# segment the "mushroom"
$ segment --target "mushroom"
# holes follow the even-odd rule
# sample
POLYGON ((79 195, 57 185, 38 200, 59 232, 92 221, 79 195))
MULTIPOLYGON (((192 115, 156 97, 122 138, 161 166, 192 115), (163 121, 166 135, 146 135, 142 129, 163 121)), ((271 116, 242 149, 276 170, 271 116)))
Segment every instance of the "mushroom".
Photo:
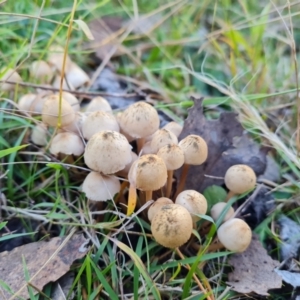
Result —
POLYGON ((93 135, 87 143, 84 155, 84 159, 87 166, 92 170, 100 172, 104 174, 112 174, 123 169, 132 160, 131 151, 131 147, 126 138, 121 134, 114 131, 106 130, 97 133, 93 135))
POLYGON ((15 87, 15 84, 21 83, 22 81, 22 79, 18 73, 14 70, 10 68, 2 68, 0 71, 0 80, 5 82, 0 83, 0 89, 3 91, 14 91, 15 87), (10 81, 15 83, 8 83, 4 81, 10 81))
MULTIPOLYGON (((64 57, 64 49, 61 47, 57 45, 53 45, 49 47, 48 52, 48 63, 51 65, 55 66, 56 69, 60 72, 62 72, 63 61, 64 57)), ((66 55, 66 61, 65 68, 65 72, 69 71, 71 67, 72 62, 69 56, 70 55, 66 55)))
POLYGON ((138 158, 137 154, 135 152, 131 151, 132 160, 127 164, 126 165, 123 169, 117 172, 117 175, 120 176, 124 177, 128 177, 128 174, 132 164, 134 164, 132 163, 138 159, 138 158))
POLYGON ((80 136, 82 136, 82 129, 83 123, 86 118, 86 116, 84 113, 80 112, 76 112, 74 121, 71 123, 62 127, 63 130, 67 132, 72 132, 80 136))
POLYGON ((49 83, 51 80, 54 74, 53 70, 52 69, 46 61, 42 60, 36 60, 38 61, 34 61, 31 63, 30 72, 30 76, 36 79, 40 82, 45 83, 49 83))
MULTIPOLYGON (((219 202, 212 206, 210 213, 214 221, 217 221, 219 218, 221 214, 224 210, 227 204, 226 202, 219 202)), ((222 222, 226 222, 227 221, 231 218, 233 217, 234 213, 234 209, 230 206, 227 212, 222 221, 222 222)))
POLYGON ((110 130, 114 131, 119 132, 119 126, 117 121, 115 117, 111 114, 104 111, 96 111, 91 113, 85 118, 85 119, 83 123, 82 130, 84 138, 88 140, 96 133, 105 130, 110 130))
POLYGON ((82 186, 82 190, 86 195, 86 197, 93 201, 105 201, 109 199, 113 199, 114 195, 120 192, 120 184, 119 180, 115 177, 113 176, 109 176, 101 175, 100 173, 91 171, 87 176, 84 181, 82 186))
POLYGON ((200 165, 206 161, 208 154, 208 150, 207 145, 204 139, 201 137, 197 135, 188 135, 183 139, 179 142, 178 146, 182 149, 184 153, 185 161, 183 166, 179 183, 176 195, 177 195, 183 190, 188 172, 189 166, 190 165, 200 165))
POLYGON ((190 213, 182 206, 175 204, 169 204, 161 207, 161 208, 154 216, 151 223, 151 231, 153 236, 158 243, 165 247, 170 248, 175 248, 179 247, 185 243, 189 240, 192 233, 193 226, 193 222, 190 213))
POLYGON ((182 149, 177 145, 172 144, 168 144, 159 149, 157 153, 157 155, 163 159, 166 165, 168 174, 166 193, 166 197, 170 197, 172 188, 172 183, 174 170, 179 169, 184 163, 184 153, 182 149))
POLYGON ((76 89, 86 84, 90 81, 90 79, 86 72, 75 63, 73 62, 72 61, 69 67, 66 71, 65 73, 66 81, 72 86, 76 89))
POLYGON ((225 184, 229 191, 226 198, 227 201, 235 195, 239 195, 249 191, 253 189, 255 187, 256 181, 256 175, 252 168, 246 165, 240 164, 236 165, 233 165, 227 170, 224 178, 225 184))
POLYGON ((222 245, 228 250, 238 252, 242 252, 246 250, 250 244, 252 237, 252 233, 250 228, 247 223, 240 219, 236 218, 233 218, 223 223, 218 229, 217 234, 218 238, 222 245))
POLYGON ((138 154, 141 149, 144 143, 144 138, 154 133, 159 127, 160 122, 158 114, 155 108, 154 108, 149 104, 145 102, 141 101, 135 103, 131 105, 120 115, 119 120, 119 124, 122 131, 131 136, 137 139, 138 147, 138 154))
POLYGON ((73 122, 75 118, 75 113, 73 109, 69 103, 61 97, 61 102, 59 95, 51 95, 49 96, 48 96, 43 106, 42 113, 42 121, 46 124, 54 127, 59 126, 57 127, 65 126, 73 122))
POLYGON ((72 94, 68 92, 63 91, 62 94, 62 98, 68 102, 72 107, 75 112, 79 112, 80 110, 80 104, 78 99, 72 94))
POLYGON ((101 110, 102 111, 109 112, 107 113, 112 113, 112 109, 109 103, 105 98, 99 96, 97 97, 93 98, 90 103, 86 106, 85 112, 88 113, 101 110))
POLYGON ((176 198, 175 203, 184 207, 188 210, 191 215, 193 222, 195 223, 200 220, 199 214, 203 215, 206 214, 207 210, 207 201, 205 197, 200 193, 194 190, 186 190, 180 193, 179 193, 177 197, 176 198))
POLYGON ((172 121, 168 123, 162 128, 165 129, 166 129, 170 131, 175 134, 176 138, 177 136, 177 139, 182 131, 183 127, 179 123, 172 121))
POLYGON ((37 95, 32 93, 28 93, 30 94, 26 94, 21 97, 18 102, 18 107, 20 111, 28 113, 30 112, 30 107, 33 102, 35 99, 37 95))
POLYGON ((39 146, 45 146, 47 143, 47 128, 45 124, 41 123, 35 125, 32 130, 31 135, 31 139, 33 143, 39 146))
POLYGON ((164 197, 160 197, 162 198, 159 198, 152 204, 148 210, 148 218, 151 223, 152 221, 152 220, 156 213, 165 205, 170 204, 174 204, 172 200, 168 198, 164 197))
POLYGON ((142 149, 141 147, 139 155, 154 154, 156 153, 152 150, 151 143, 151 141, 148 141, 144 143, 142 149))
POLYGON ((169 144, 173 144, 177 145, 178 144, 178 140, 176 136, 170 131, 166 129, 158 129, 153 135, 151 141, 151 147, 153 152, 156 153, 157 153, 160 148, 164 146, 169 144))

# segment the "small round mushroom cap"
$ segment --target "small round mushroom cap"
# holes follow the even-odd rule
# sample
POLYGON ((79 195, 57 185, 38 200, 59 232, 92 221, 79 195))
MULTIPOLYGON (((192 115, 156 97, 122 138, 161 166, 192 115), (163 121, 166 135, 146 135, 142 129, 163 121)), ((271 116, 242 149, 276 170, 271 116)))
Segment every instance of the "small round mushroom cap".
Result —
POLYGON ((38 61, 33 61, 31 64, 30 71, 30 75, 34 78, 40 81, 40 82, 44 82, 49 83, 51 80, 54 74, 53 70, 47 62, 43 60, 36 60, 38 61))
POLYGON ((159 129, 153 134, 151 142, 151 147, 154 153, 157 153, 160 148, 164 146, 169 144, 173 144, 177 145, 178 144, 178 140, 176 136, 170 131, 166 129, 159 129))
POLYGON ((254 188, 256 183, 256 177, 255 173, 252 168, 246 165, 240 164, 238 165, 234 165, 229 168, 226 173, 225 176, 224 180, 227 188, 231 191, 236 194, 241 194, 246 192, 254 188))
MULTIPOLYGON (((48 63, 53 66, 60 72, 62 71, 63 61, 64 53, 64 49, 61 47, 57 45, 53 45, 49 47, 48 53, 48 63)), ((65 72, 69 71, 71 67, 72 62, 68 54, 66 57, 66 59, 65 72)))
POLYGON ((99 96, 94 98, 93 98, 90 103, 86 106, 86 108, 85 112, 88 113, 100 110, 103 111, 110 113, 112 113, 112 109, 109 103, 105 98, 99 96))
POLYGON ((30 107, 32 103, 35 99, 37 95, 29 93, 24 95, 19 99, 18 104, 19 110, 25 112, 30 112, 30 107))
POLYGON ((78 156, 82 155, 84 151, 84 145, 80 137, 75 134, 71 132, 61 132, 56 135, 53 139, 50 146, 50 152, 54 155, 58 155, 59 153, 67 155, 71 155, 78 156))
MULTIPOLYGON (((42 113, 42 121, 46 124, 50 126, 56 127, 58 122, 59 108, 59 96, 57 95, 52 95, 48 96, 43 106, 42 113)), ((61 126, 65 126, 73 122, 75 118, 75 113, 73 109, 69 103, 65 100, 62 97, 61 116, 61 126)))
POLYGON ((124 169, 123 169, 117 172, 118 177, 119 176, 128 177, 128 174, 131 167, 134 162, 138 159, 138 155, 135 152, 131 151, 132 161, 125 165, 124 169))
POLYGON ((193 226, 193 222, 190 213, 182 206, 175 204, 169 204, 161 207, 161 208, 154 216, 151 223, 151 228, 152 234, 156 241, 163 246, 169 248, 175 248, 179 247, 185 243, 189 240, 192 233, 193 226))
MULTIPOLYGON (((61 75, 56 75, 54 78, 54 80, 52 84, 53 87, 57 89, 60 89, 61 81, 61 75)), ((75 87, 69 82, 67 82, 64 78, 62 88, 63 90, 67 90, 74 91, 75 89, 75 87)))
POLYGON ((160 197, 162 198, 159 198, 152 204, 148 210, 148 218, 151 223, 152 221, 152 220, 155 214, 165 205, 170 204, 174 204, 172 200, 168 198, 164 197, 160 197))
POLYGON ((71 123, 67 125, 62 127, 63 130, 67 132, 72 132, 80 136, 82 136, 82 129, 83 123, 86 118, 86 116, 84 113, 80 112, 76 112, 74 121, 71 123))
POLYGON ((86 197, 93 201, 106 201, 113 198, 115 194, 119 193, 120 189, 120 184, 119 180, 115 177, 113 176, 109 176, 101 175, 100 173, 96 172, 90 172, 85 179, 82 186, 82 190, 86 195, 86 197))
POLYGON ((236 218, 232 218, 221 225, 218 230, 217 233, 218 238, 225 248, 231 251, 239 252, 243 252, 247 249, 251 242, 252 237, 252 233, 250 228, 247 223, 240 219, 236 218))
MULTIPOLYGON (((0 80, 4 81, 5 80, 18 83, 22 82, 22 78, 20 76, 15 70, 8 68, 2 68, 0 71, 0 76, 1 76, 0 80)), ((5 91, 14 91, 15 87, 15 83, 11 83, 4 82, 0 83, 0 90, 5 91)))
POLYGON ((131 146, 123 135, 117 132, 113 131, 106 130, 94 134, 88 142, 85 149, 84 158, 86 165, 91 169, 100 172, 104 174, 112 174, 123 169, 127 164, 131 162, 132 158, 131 153, 131 146))
POLYGON ((205 162, 207 158, 208 154, 208 148, 206 143, 204 139, 201 137, 197 135, 189 135, 180 141, 178 145, 183 150, 185 158, 185 164, 194 165, 199 165, 205 162))
POLYGON ((69 70, 66 71, 66 79, 68 83, 69 83, 76 89, 86 84, 90 81, 90 79, 86 72, 75 63, 73 61, 70 66, 69 70))
POLYGON ((96 133, 105 130, 109 130, 119 132, 119 126, 117 121, 115 117, 111 114, 104 111, 96 111, 87 115, 82 127, 83 133, 84 138, 88 140, 96 133))
POLYGON ((134 162, 131 167, 128 176, 129 182, 134 185, 138 189, 144 191, 154 191, 159 189, 164 186, 167 180, 167 170, 166 166, 164 162, 161 158, 154 154, 147 154, 149 155, 144 155, 134 162))
POLYGON ((168 171, 169 170, 176 170, 180 168, 184 163, 184 153, 182 149, 177 145, 173 144, 168 144, 159 149, 157 153, 157 155, 163 159, 166 165, 168 171))
MULTIPOLYGON (((225 208, 227 204, 226 202, 219 202, 212 206, 210 214, 214 221, 217 221, 219 217, 225 208)), ((231 218, 233 217, 234 213, 234 209, 231 207, 230 207, 227 212, 222 222, 226 222, 227 221, 231 218)))
POLYGON ((80 111, 80 107, 79 100, 72 94, 68 92, 63 91, 62 94, 62 98, 68 102, 72 107, 75 112, 79 112, 80 111))
POLYGON ((33 143, 39 146, 45 146, 47 143, 47 128, 45 124, 41 123, 35 125, 32 130, 31 135, 31 139, 33 143))
POLYGON ((151 141, 149 141, 145 143, 144 144, 140 152, 140 155, 152 154, 156 154, 155 153, 152 149, 151 145, 151 141))
POLYGON ((178 138, 182 131, 183 127, 179 123, 172 121, 168 123, 162 128, 165 129, 166 129, 170 131, 175 134, 176 137, 178 138))
POLYGON ((193 220, 193 222, 197 222, 201 219, 195 214, 199 214, 203 215, 206 214, 207 210, 207 201, 205 197, 200 193, 194 190, 186 190, 180 193, 179 193, 177 197, 176 198, 175 203, 184 207, 189 211, 193 220))
POLYGON ((160 122, 158 114, 155 108, 145 102, 141 101, 133 104, 128 107, 121 115, 119 120, 119 124, 122 130, 126 133, 135 138, 143 138, 154 133, 159 127, 160 122))

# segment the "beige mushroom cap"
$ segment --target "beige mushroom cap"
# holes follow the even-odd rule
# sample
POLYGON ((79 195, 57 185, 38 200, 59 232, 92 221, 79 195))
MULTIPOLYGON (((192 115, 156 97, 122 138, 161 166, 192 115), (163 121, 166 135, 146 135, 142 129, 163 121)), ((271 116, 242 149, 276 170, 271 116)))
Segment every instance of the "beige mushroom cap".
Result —
POLYGON ((88 113, 100 110, 103 111, 110 113, 112 112, 112 109, 109 103, 105 98, 99 96, 94 98, 93 98, 90 103, 86 106, 85 112, 88 113))
POLYGON ((76 112, 74 121, 71 123, 62 127, 63 130, 67 132, 72 132, 80 136, 82 136, 82 129, 83 123, 86 118, 86 116, 84 113, 80 112, 76 112))
POLYGON ((144 155, 134 162, 131 167, 128 176, 129 182, 134 185, 138 189, 144 191, 154 191, 159 189, 164 186, 167 180, 167 170, 166 166, 164 162, 161 158, 154 154, 147 154, 149 155, 144 155))
POLYGON ((68 92, 63 91, 62 94, 62 98, 68 102, 72 107, 75 112, 79 112, 80 110, 80 104, 78 99, 72 94, 68 92))
POLYGON ((32 130, 31 135, 31 139, 33 143, 39 146, 45 146, 47 143, 47 128, 45 124, 41 123, 35 125, 32 130))
POLYGON ((149 141, 145 143, 144 144, 139 154, 142 155, 151 154, 155 154, 155 153, 152 149, 151 145, 151 141, 149 141))
POLYGON ((174 133, 166 129, 158 129, 153 135, 151 141, 151 147, 154 153, 157 153, 160 148, 168 144, 173 144, 177 145, 178 144, 178 140, 174 133))
POLYGON ((84 151, 84 145, 80 137, 75 134, 71 132, 61 132, 56 135, 51 142, 50 148, 50 152, 54 155, 58 155, 59 153, 67 155, 71 155, 78 156, 82 155, 84 151))
POLYGON ((33 61, 31 64, 30 71, 30 75, 34 78, 40 81, 41 82, 45 81, 43 82, 49 83, 51 80, 54 74, 53 70, 47 62, 43 60, 36 60, 38 61, 33 61))
MULTIPOLYGON (((18 83, 22 82, 22 78, 20 76, 15 70, 8 68, 9 69, 3 68, 0 71, 0 75, 1 77, 0 80, 5 80, 18 83), (1 73, 3 73, 2 76, 1 75, 1 73)), ((0 84, 0 90, 5 91, 14 91, 15 87, 15 84, 13 83, 9 83, 3 82, 1 83, 0 84)))
MULTIPOLYGON (((62 70, 64 53, 64 49, 61 47, 57 45, 53 45, 49 47, 49 52, 48 50, 49 55, 48 56, 48 60, 47 60, 49 64, 55 66, 55 67, 60 73, 62 70)), ((71 67, 72 62, 68 54, 66 57, 66 59, 65 72, 69 71, 71 67)))
MULTIPOLYGON (((226 202, 219 202, 212 206, 210 214, 214 221, 217 221, 219 217, 225 208, 227 204, 226 202)), ((227 221, 231 218, 233 217, 234 213, 234 209, 231 207, 230 207, 227 212, 222 222, 226 222, 227 221)))
POLYGON ((135 138, 143 138, 154 133, 159 127, 160 122, 158 114, 155 108, 149 104, 145 102, 140 101, 133 104, 128 107, 120 116, 119 123, 121 130, 135 138))
POLYGON ((131 151, 132 161, 125 165, 124 169, 123 169, 117 172, 118 177, 119 176, 128 177, 128 174, 131 167, 134 162, 138 159, 138 155, 135 152, 131 151))
POLYGON ((111 114, 104 111, 96 111, 88 114, 85 120, 84 120, 82 129, 84 138, 88 140, 96 133, 105 130, 109 130, 119 132, 119 126, 117 121, 115 117, 111 114))
POLYGON ((113 176, 109 176, 101 175, 100 173, 96 172, 90 172, 85 179, 82 186, 82 190, 86 195, 86 197, 93 201, 106 201, 113 198, 115 194, 119 193, 120 189, 120 184, 119 180, 115 177, 113 176))
POLYGON ((189 240, 192 233, 193 226, 193 222, 190 213, 182 206, 175 204, 171 204, 162 206, 161 208, 154 216, 151 223, 151 229, 153 236, 157 242, 165 247, 170 248, 175 248, 179 247, 185 243, 189 240))
POLYGON ((170 131, 175 134, 176 137, 178 138, 182 131, 183 127, 183 126, 178 123, 174 121, 172 121, 168 123, 162 128, 165 129, 166 129, 170 131))
POLYGON ((106 130, 94 134, 88 142, 85 149, 84 158, 86 165, 93 170, 100 172, 104 174, 112 174, 123 169, 132 159, 131 152, 131 147, 126 138, 121 134, 117 132, 113 131, 106 130))
MULTIPOLYGON (((42 121, 46 124, 50 126, 56 127, 58 122, 59 108, 59 96, 57 95, 52 95, 48 96, 43 106, 42 113, 42 121)), ((67 101, 62 98, 61 115, 61 126, 64 126, 69 124, 73 122, 75 118, 75 112, 71 106, 67 101)))
POLYGON ((69 68, 66 72, 66 79, 68 83, 76 89, 86 84, 90 81, 90 79, 86 72, 75 63, 73 62, 72 61, 69 68))
POLYGON ((189 211, 193 220, 193 222, 197 222, 201 219, 195 214, 199 214, 203 215, 206 214, 207 210, 207 201, 205 197, 200 193, 194 190, 186 190, 180 193, 179 193, 177 197, 176 198, 175 203, 184 207, 189 211))
POLYGON ((32 93, 28 93, 30 94, 26 94, 21 97, 18 102, 18 107, 20 110, 21 111, 26 112, 30 112, 30 107, 33 102, 35 99, 37 95, 32 93))
POLYGON ((172 144, 168 144, 159 149, 157 153, 157 155, 163 159, 166 165, 168 171, 169 170, 176 170, 180 168, 184 163, 184 153, 182 149, 177 145, 172 144))
POLYGON ((255 173, 252 168, 246 165, 240 164, 239 165, 235 165, 230 167, 226 172, 224 180, 227 188, 231 191, 237 194, 241 194, 246 192, 254 188, 256 183, 256 177, 255 173))
POLYGON ((231 251, 239 252, 243 252, 247 249, 251 242, 252 236, 252 232, 250 228, 247 223, 240 219, 236 218, 232 218, 221 225, 218 230, 217 233, 218 238, 225 248, 231 251))
POLYGON ((205 162, 207 158, 208 154, 208 148, 206 143, 204 139, 201 137, 197 135, 189 135, 179 142, 179 147, 184 151, 185 159, 185 164, 194 165, 199 165, 205 162))
POLYGON ((165 205, 170 204, 174 204, 172 200, 168 198, 164 197, 160 197, 162 198, 159 198, 152 204, 148 210, 148 218, 151 223, 152 221, 152 220, 155 214, 165 205))

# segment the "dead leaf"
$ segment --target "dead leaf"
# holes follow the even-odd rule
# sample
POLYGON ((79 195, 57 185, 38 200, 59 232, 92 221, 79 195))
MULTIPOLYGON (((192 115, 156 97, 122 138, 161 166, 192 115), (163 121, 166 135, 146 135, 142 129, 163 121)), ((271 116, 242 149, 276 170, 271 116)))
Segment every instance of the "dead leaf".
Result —
MULTIPOLYGON (((230 166, 237 164, 246 164, 253 168, 257 176, 263 173, 266 167, 266 151, 263 150, 246 135, 243 128, 237 119, 237 114, 230 112, 221 113, 219 119, 213 120, 207 120, 204 115, 202 103, 203 99, 194 99, 194 106, 189 111, 188 116, 184 123, 183 131, 179 137, 179 141, 188 135, 193 134, 200 135, 207 142, 208 148, 208 157, 206 162, 199 166, 190 166, 185 188, 192 189, 202 192, 205 188, 214 184, 221 185, 225 182, 222 180, 205 177, 205 174, 210 176, 223 177, 230 166)), ((179 179, 179 171, 175 174, 179 179)))
POLYGON ((228 275, 229 282, 226 283, 232 286, 232 289, 237 292, 245 294, 248 293, 255 292, 256 294, 268 296, 268 290, 272 289, 281 288, 282 284, 281 277, 276 273, 274 269, 279 266, 279 262, 272 259, 268 254, 261 244, 257 236, 254 235, 250 245, 246 251, 242 253, 232 255, 228 262, 234 267, 234 271, 228 275))
POLYGON ((291 285, 295 288, 300 287, 300 273, 297 273, 284 270, 275 270, 278 275, 287 283, 291 285))
MULTIPOLYGON (((52 239, 48 242, 43 241, 32 243, 16 248, 9 252, 0 253, 0 280, 6 283, 14 293, 18 292, 18 296, 26 298, 29 298, 25 276, 23 261, 24 258, 29 275, 31 279, 30 282, 33 286, 41 290, 47 283, 56 281, 67 272, 74 261, 85 256, 88 249, 84 247, 87 241, 82 235, 73 235, 70 239, 57 254, 53 256, 56 250, 61 246, 65 239, 58 237, 52 239)), ((0 291, 1 299, 16 299, 17 297, 11 294, 0 286, 0 291)))
POLYGON ((89 40, 93 40, 95 39, 87 24, 82 20, 78 19, 72 21, 78 25, 78 26, 84 33, 89 40))

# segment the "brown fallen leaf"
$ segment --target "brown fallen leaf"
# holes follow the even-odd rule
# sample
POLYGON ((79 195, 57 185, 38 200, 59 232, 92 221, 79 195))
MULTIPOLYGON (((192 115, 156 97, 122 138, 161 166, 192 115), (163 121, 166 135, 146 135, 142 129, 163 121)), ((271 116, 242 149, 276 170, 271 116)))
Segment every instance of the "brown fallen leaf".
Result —
MULTIPOLYGON (((225 182, 219 179, 204 177, 207 175, 219 177, 223 177, 230 166, 237 164, 246 164, 253 168, 257 176, 263 173, 266 167, 266 150, 259 147, 250 137, 243 133, 244 129, 238 121, 236 113, 228 112, 221 113, 219 119, 213 120, 207 120, 204 115, 202 103, 204 99, 197 99, 193 98, 194 106, 189 109, 188 116, 184 123, 183 131, 179 137, 179 141, 188 135, 193 134, 200 135, 207 142, 208 148, 208 157, 206 162, 199 166, 190 166, 185 186, 186 189, 193 189, 202 192, 205 188, 214 184, 221 185, 225 182)), ((179 179, 180 170, 175 174, 179 179)))
POLYGON ((271 258, 261 244, 257 236, 254 235, 250 245, 246 251, 242 253, 232 255, 228 262, 234 267, 234 271, 227 276, 229 280, 227 284, 232 286, 232 289, 237 292, 244 294, 254 292, 260 295, 268 296, 268 290, 272 289, 281 288, 282 284, 282 279, 274 270, 280 263, 271 258))
MULTIPOLYGON (((69 240, 65 240, 66 238, 55 237, 48 242, 42 241, 28 244, 16 248, 9 252, 4 252, 0 253, 0 280, 6 284, 15 295, 5 290, 1 284, 0 287, 0 299, 18 299, 17 295, 24 298, 29 298, 29 294, 27 288, 27 282, 25 278, 25 274, 23 260, 24 259, 31 280, 30 281, 31 285, 40 290, 49 282, 54 282, 57 280, 67 272, 74 261, 83 257, 86 253, 88 249, 85 246, 87 241, 83 235, 77 235, 72 236, 69 240), (54 254, 60 247, 61 245, 62 247, 58 253, 54 254)), ((34 293, 38 292, 34 288, 34 293)))

